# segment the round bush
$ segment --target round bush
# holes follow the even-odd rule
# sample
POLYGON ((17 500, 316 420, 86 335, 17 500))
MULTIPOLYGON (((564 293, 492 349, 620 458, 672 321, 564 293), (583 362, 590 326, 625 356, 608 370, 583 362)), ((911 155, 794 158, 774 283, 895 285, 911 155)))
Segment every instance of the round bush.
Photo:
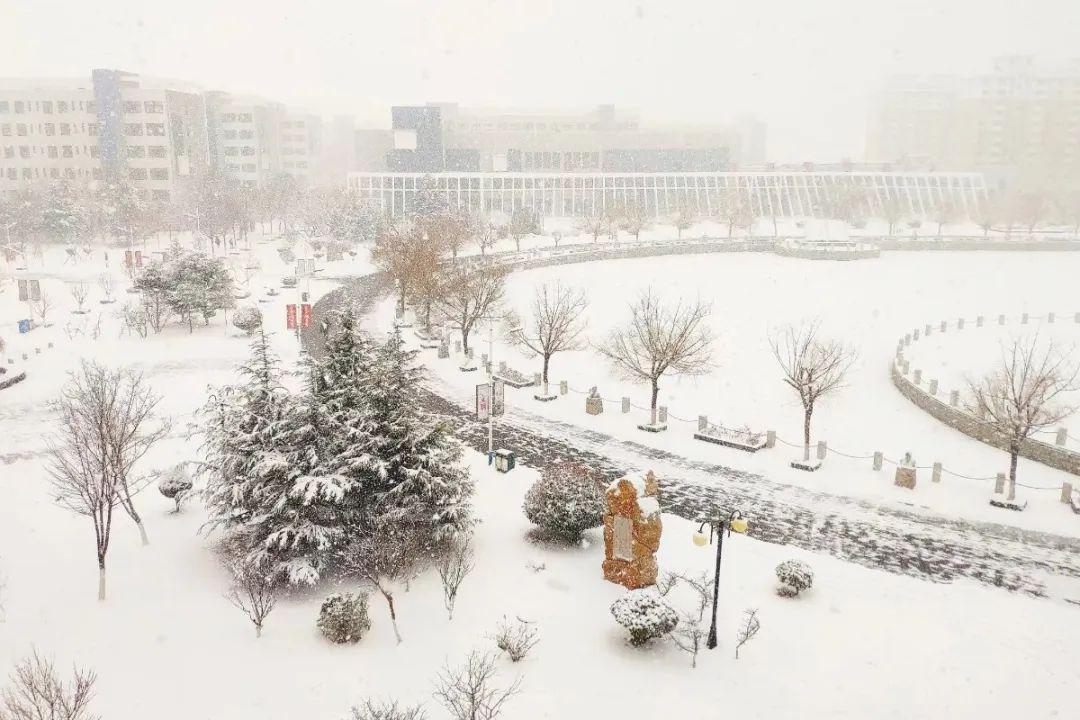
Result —
POLYGON ((193 487, 193 482, 184 465, 180 464, 163 474, 160 479, 158 485, 159 490, 162 495, 174 501, 176 505, 176 511, 179 512, 182 503, 193 487))
POLYGON ((641 646, 653 639, 672 633, 678 623, 678 615, 654 590, 642 588, 631 591, 611 605, 611 612, 617 622, 629 631, 631 645, 641 646))
POLYGON ((247 334, 250 335, 262 324, 263 318, 261 310, 257 307, 251 306, 245 306, 240 308, 234 313, 233 320, 233 325, 247 334))
POLYGON ((806 563, 795 560, 789 560, 781 563, 777 566, 775 572, 781 584, 777 591, 782 597, 793 597, 810 588, 813 583, 813 571, 806 563))
POLYGON ((329 595, 321 606, 317 625, 322 634, 334 643, 356 643, 371 626, 367 608, 367 595, 346 593, 329 595))
POLYGON ((557 464, 545 468, 542 475, 527 492, 523 506, 524 513, 529 520, 560 540, 577 543, 584 531, 601 525, 606 507, 605 494, 599 477, 582 466, 570 464, 557 464))

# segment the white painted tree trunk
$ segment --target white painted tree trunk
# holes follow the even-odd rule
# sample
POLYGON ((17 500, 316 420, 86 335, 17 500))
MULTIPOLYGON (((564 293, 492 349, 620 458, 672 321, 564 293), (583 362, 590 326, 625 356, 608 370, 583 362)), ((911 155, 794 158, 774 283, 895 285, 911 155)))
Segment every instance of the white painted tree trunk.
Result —
POLYGON ((106 598, 106 571, 104 567, 100 565, 99 570, 98 600, 103 602, 106 598))
POLYGON ((142 545, 145 546, 149 545, 149 542, 145 527, 141 520, 137 521, 137 525, 140 535, 142 545))

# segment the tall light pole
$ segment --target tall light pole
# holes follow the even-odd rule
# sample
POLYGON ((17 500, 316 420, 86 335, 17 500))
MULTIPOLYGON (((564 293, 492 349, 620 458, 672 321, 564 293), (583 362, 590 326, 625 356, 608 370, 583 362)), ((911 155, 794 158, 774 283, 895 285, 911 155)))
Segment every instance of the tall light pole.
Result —
POLYGON ((716 553, 711 624, 706 647, 713 650, 717 645, 717 617, 720 571, 723 541, 725 529, 729 535, 732 531, 740 533, 746 532, 748 524, 740 510, 734 510, 726 518, 722 516, 702 521, 693 539, 695 544, 701 546, 712 542, 714 535, 716 539, 716 553), (707 524, 710 528, 708 540, 706 540, 703 530, 707 524))

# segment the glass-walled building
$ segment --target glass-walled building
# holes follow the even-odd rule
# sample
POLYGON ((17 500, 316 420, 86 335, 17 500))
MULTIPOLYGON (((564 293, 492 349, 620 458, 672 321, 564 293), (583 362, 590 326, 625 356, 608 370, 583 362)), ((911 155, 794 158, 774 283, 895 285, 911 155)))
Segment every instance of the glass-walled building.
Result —
POLYGON ((509 213, 520 207, 530 207, 547 216, 576 216, 637 204, 659 219, 689 204, 706 214, 715 212, 735 194, 759 217, 797 217, 814 215, 846 198, 865 215, 882 215, 887 203, 899 204, 900 213, 925 217, 944 202, 966 215, 973 213, 987 192, 981 173, 811 172, 625 173, 402 173, 379 173, 357 172, 349 175, 349 186, 364 200, 395 216, 405 214, 414 206, 419 189, 427 185, 449 207, 481 212, 501 211, 509 213))

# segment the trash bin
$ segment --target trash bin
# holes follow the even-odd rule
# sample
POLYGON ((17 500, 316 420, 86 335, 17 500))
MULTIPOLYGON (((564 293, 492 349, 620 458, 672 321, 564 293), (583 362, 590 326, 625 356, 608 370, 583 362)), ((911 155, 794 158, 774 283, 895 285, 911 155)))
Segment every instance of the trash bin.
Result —
POLYGON ((513 452, 503 449, 499 449, 494 452, 495 457, 494 462, 496 470, 504 473, 508 472, 514 468, 516 463, 516 458, 513 452))

